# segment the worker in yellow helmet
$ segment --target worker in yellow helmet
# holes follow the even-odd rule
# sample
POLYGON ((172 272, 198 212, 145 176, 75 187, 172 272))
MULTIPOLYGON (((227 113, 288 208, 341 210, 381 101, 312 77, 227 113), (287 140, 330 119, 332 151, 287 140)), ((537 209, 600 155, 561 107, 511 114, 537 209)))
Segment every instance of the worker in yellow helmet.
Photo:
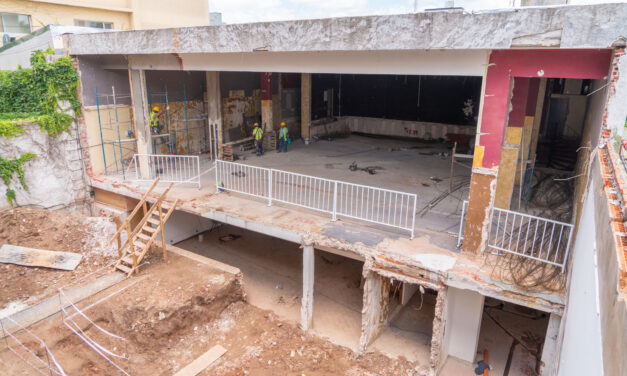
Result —
POLYGON ((256 150, 256 155, 259 156, 263 155, 263 131, 258 122, 255 122, 254 125, 253 134, 254 142, 256 150))
POLYGON ((288 139, 288 130, 285 122, 281 122, 280 124, 279 137, 279 147, 277 152, 280 153, 281 151, 286 152, 287 152, 288 139))
POLYGON ((154 106, 150 114, 149 119, 149 123, 151 131, 154 134, 159 134, 162 130, 163 126, 164 125, 159 122, 159 116, 163 114, 158 106, 154 106))

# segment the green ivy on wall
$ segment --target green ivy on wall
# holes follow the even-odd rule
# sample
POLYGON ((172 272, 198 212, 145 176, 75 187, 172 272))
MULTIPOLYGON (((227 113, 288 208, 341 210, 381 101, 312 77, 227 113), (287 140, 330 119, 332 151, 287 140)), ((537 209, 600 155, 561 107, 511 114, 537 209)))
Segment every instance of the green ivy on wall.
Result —
POLYGON ((77 90, 79 82, 78 74, 74 71, 72 62, 69 57, 62 57, 52 62, 47 62, 45 55, 54 53, 51 49, 44 51, 34 51, 31 57, 31 68, 0 72, 0 136, 7 137, 13 137, 23 132, 21 125, 28 122, 36 123, 52 137, 68 130, 76 115, 80 113, 80 103, 77 90))
POLYGON ((25 180, 25 176, 23 167, 23 163, 36 157, 36 155, 31 153, 24 153, 20 157, 11 159, 5 159, 0 156, 0 177, 6 186, 7 186, 6 197, 10 205, 14 204, 16 196, 15 191, 10 186, 11 180, 14 174, 17 173, 20 184, 26 191, 28 188, 25 180))
MULTIPOLYGON (((67 57, 62 57, 50 62, 46 62, 46 55, 53 54, 53 49, 45 51, 35 51, 31 56, 31 68, 0 72, 0 137, 12 138, 25 132, 21 125, 28 123, 37 123, 43 131, 54 137, 67 130, 80 112, 80 103, 77 92, 79 81, 78 74, 74 71, 71 59, 67 57)), ((12 177, 16 174, 22 187, 28 189, 25 179, 23 164, 37 156, 32 153, 25 153, 18 157, 5 159, 0 156, 0 178, 7 187, 6 198, 11 205, 15 204, 16 194, 10 185, 12 177)))

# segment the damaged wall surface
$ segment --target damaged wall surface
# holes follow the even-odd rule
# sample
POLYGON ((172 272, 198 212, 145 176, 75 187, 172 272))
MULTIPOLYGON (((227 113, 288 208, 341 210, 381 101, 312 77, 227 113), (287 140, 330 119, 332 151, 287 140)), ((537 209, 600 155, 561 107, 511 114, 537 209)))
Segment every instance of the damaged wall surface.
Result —
POLYGON ((69 37, 69 51, 70 55, 85 54, 134 54, 140 51, 144 54, 180 53, 249 52, 258 49, 275 52, 290 51, 397 50, 420 49, 497 49, 527 46, 547 47, 547 42, 551 47, 572 48, 606 48, 620 35, 627 35, 627 3, 593 5, 527 8, 473 12, 457 11, 423 12, 401 15, 338 18, 243 24, 152 30, 106 34, 95 34, 91 36, 75 35, 69 37), (591 32, 591 26, 596 26, 595 32, 591 32))
MULTIPOLYGON (((0 137, 0 156, 6 159, 17 157, 25 153, 35 153, 37 157, 23 164, 28 191, 23 189, 15 175, 11 182, 11 187, 16 193, 16 202, 20 205, 35 205, 50 208, 70 207, 82 203, 89 198, 89 191, 84 179, 83 165, 78 138, 77 123, 73 123, 70 133, 63 133, 55 138, 40 130, 39 125, 35 124, 24 125, 25 133, 8 139, 0 137)), ((7 188, 0 180, 0 210, 9 207, 9 203, 4 199, 7 188)))

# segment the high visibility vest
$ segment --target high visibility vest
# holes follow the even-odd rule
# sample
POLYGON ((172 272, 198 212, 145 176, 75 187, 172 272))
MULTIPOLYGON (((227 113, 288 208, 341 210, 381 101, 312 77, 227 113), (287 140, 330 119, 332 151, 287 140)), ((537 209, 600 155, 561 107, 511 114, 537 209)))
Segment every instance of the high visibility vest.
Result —
POLYGON ((157 115, 158 114, 153 111, 151 111, 149 118, 149 123, 151 127, 157 127, 158 125, 159 120, 157 115))
POLYGON ((254 127, 253 134, 254 138, 256 141, 260 141, 262 139, 263 133, 262 129, 260 127, 256 127, 255 129, 254 127))
POLYGON ((279 138, 284 140, 288 140, 287 139, 288 132, 287 127, 281 127, 279 133, 279 138))

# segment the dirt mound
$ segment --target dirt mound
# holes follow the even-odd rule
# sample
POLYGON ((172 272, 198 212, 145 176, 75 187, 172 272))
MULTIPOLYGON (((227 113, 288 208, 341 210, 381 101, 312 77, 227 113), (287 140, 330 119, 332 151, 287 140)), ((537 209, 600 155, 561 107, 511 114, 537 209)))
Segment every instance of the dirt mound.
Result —
POLYGON ((106 265, 117 253, 114 246, 107 243, 115 231, 115 224, 106 218, 90 217, 58 211, 51 211, 33 208, 18 208, 0 212, 0 245, 10 244, 34 248, 83 254, 83 259, 75 271, 68 271, 0 264, 0 288, 3 292, 0 296, 0 310, 10 302, 27 300, 31 303, 55 292, 57 287, 63 286, 72 280, 106 265))
POLYGON ((209 322, 215 319, 231 304, 244 299, 243 290, 239 279, 234 278, 223 288, 217 290, 215 295, 204 296, 196 295, 180 304, 172 303, 162 307, 156 306, 143 307, 135 305, 128 307, 116 308, 112 309, 104 320, 109 322, 114 330, 137 344, 147 346, 162 342, 166 342, 172 337, 195 326, 209 322))

